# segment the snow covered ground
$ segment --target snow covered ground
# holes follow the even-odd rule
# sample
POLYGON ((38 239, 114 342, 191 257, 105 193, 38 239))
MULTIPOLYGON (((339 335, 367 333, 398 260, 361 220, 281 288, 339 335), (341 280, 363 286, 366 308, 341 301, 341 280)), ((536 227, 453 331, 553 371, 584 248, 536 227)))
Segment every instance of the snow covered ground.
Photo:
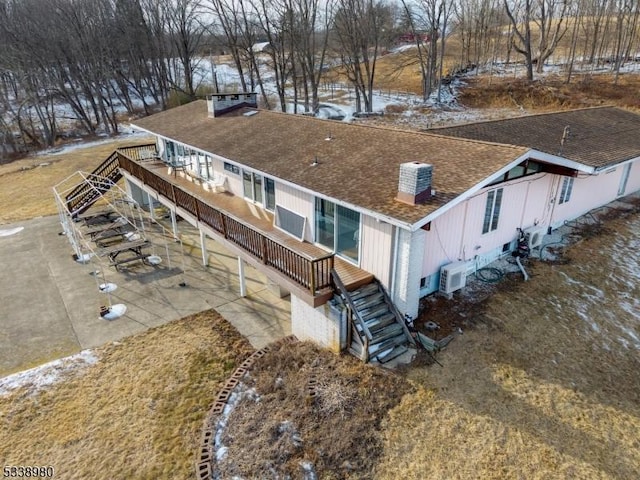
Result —
POLYGON ((30 394, 36 393, 44 388, 64 379, 75 372, 77 372, 88 366, 96 363, 99 360, 92 350, 84 350, 77 354, 49 362, 37 367, 10 375, 0 379, 0 396, 4 396, 19 388, 27 388, 30 394))

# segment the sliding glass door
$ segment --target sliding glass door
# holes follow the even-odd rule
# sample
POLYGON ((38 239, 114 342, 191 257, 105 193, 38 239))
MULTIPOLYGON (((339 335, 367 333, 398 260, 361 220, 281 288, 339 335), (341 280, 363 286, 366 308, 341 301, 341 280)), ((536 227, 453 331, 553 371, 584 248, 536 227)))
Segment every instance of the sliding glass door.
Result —
POLYGON ((321 198, 316 198, 315 221, 316 242, 340 255, 357 263, 359 258, 359 245, 360 213, 350 209, 321 198))
POLYGON ((243 170, 243 185, 244 197, 256 203, 263 204, 263 193, 262 188, 263 178, 261 175, 243 170))
POLYGON ((265 187, 265 208, 272 211, 275 209, 275 184, 274 180, 268 177, 264 177, 265 187))
POLYGON ((316 198, 316 209, 315 213, 316 233, 316 242, 321 245, 333 251, 335 250, 335 206, 333 203, 323 199, 316 198))

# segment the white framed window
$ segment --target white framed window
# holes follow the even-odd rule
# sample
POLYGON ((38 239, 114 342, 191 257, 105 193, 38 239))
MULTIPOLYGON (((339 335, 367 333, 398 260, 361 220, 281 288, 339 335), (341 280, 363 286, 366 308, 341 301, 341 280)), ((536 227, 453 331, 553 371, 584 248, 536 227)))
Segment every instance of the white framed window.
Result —
POLYGON ((498 189, 489 191, 487 194, 487 200, 485 210, 482 233, 484 234, 496 230, 498 226, 501 204, 503 193, 503 188, 498 188, 498 189))
POLYGON ((574 181, 574 177, 564 177, 559 200, 559 204, 567 203, 570 200, 574 181))
POLYGON ((240 168, 237 166, 227 162, 224 162, 224 170, 235 174, 238 175, 240 175, 240 168))

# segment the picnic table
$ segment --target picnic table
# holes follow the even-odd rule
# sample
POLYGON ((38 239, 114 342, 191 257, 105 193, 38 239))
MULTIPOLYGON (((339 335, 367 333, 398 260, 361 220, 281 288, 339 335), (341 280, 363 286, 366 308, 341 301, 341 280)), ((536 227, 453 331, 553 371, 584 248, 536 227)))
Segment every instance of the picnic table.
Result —
POLYGON ((110 265, 116 267, 116 271, 123 264, 138 260, 145 260, 151 255, 142 251, 151 245, 150 241, 143 239, 139 240, 131 241, 132 242, 126 241, 105 247, 99 251, 99 256, 103 257, 107 256, 111 262, 110 265), (130 252, 134 254, 124 257, 120 257, 120 255, 125 252, 130 252))
POLYGON ((106 223, 114 222, 114 216, 120 214, 112 210, 106 210, 99 212, 95 212, 91 214, 77 216, 77 221, 83 221, 86 226, 95 226, 102 225, 106 223))

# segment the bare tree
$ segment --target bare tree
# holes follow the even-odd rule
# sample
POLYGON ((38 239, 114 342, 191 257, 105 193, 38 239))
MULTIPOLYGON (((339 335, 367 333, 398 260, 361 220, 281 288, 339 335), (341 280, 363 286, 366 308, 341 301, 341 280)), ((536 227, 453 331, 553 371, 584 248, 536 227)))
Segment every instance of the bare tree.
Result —
POLYGON ((203 37, 207 30, 207 26, 202 22, 204 11, 201 0, 158 0, 159 6, 165 13, 167 32, 180 63, 184 81, 173 85, 181 89, 192 98, 195 98, 194 72, 201 59, 197 55, 203 43, 203 37))
POLYGON ((519 53, 524 56, 528 81, 533 81, 533 66, 535 63, 538 74, 542 72, 544 63, 553 53, 567 30, 566 22, 565 22, 569 4, 568 0, 502 0, 515 36, 513 47, 519 53), (537 27, 538 44, 534 53, 531 23, 534 23, 537 27))
POLYGON ((381 2, 375 3, 371 0, 337 0, 334 21, 334 26, 339 54, 343 68, 349 80, 354 85, 356 96, 356 111, 362 111, 363 103, 365 112, 373 112, 372 97, 376 63, 379 53, 380 42, 385 23, 389 18, 390 10, 381 2))

